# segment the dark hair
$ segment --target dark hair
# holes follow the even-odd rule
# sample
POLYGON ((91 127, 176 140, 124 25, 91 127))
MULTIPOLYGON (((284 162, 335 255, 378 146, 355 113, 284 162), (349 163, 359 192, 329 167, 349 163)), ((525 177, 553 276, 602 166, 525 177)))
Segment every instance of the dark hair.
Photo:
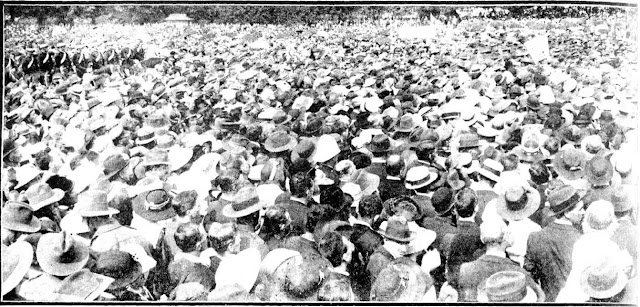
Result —
POLYGON ((247 225, 255 228, 259 223, 260 217, 260 213, 261 212, 257 211, 248 215, 236 218, 236 224, 241 225, 247 225))
POLYGON ((373 218, 381 213, 383 208, 383 204, 382 200, 378 194, 373 194, 362 197, 359 203, 358 210, 358 214, 363 217, 368 218, 373 218))
POLYGON ((126 226, 130 226, 133 218, 132 199, 125 195, 120 194, 110 201, 108 205, 110 207, 116 209, 120 211, 119 213, 114 215, 114 217, 121 225, 126 226))
POLYGON ((267 209, 264 214, 262 226, 259 232, 269 237, 277 236, 282 238, 287 236, 290 232, 291 228, 291 222, 292 222, 287 210, 283 207, 279 206, 275 206, 267 209))
POLYGON ((308 232, 313 233, 315 230, 316 226, 320 225, 333 219, 334 213, 333 209, 329 205, 323 204, 313 204, 309 209, 308 213, 307 211, 305 230, 308 232))
POLYGON ((199 230, 199 226, 194 223, 186 223, 179 226, 174 234, 174 237, 176 244, 181 251, 187 253, 195 250, 198 242, 200 242, 201 238, 201 234, 199 230))
POLYGON ((550 178, 550 174, 549 170, 542 160, 531 165, 529 169, 529 173, 533 182, 539 185, 548 182, 550 178))
POLYGON ((556 154, 560 147, 560 143, 561 143, 559 139, 555 137, 549 137, 548 139, 544 141, 543 148, 547 150, 551 154, 556 154))
POLYGON ((347 247, 344 244, 342 240, 342 235, 336 232, 332 231, 324 234, 318 243, 318 248, 321 255, 326 258, 330 262, 333 267, 339 266, 342 262, 342 258, 343 254, 347 251, 347 247))
POLYGON ((179 217, 184 217, 188 211, 192 209, 195 205, 196 200, 197 196, 197 192, 194 190, 189 191, 185 191, 181 192, 174 198, 172 202, 172 206, 179 217))
POLYGON ((303 172, 298 172, 293 175, 289 183, 292 196, 297 197, 305 197, 312 185, 311 179, 303 172))
POLYGON ((399 176, 404 168, 405 167, 405 163, 401 156, 400 155, 396 155, 394 154, 389 156, 386 161, 386 173, 391 176, 399 176))
POLYGON ((477 204, 477 196, 474 190, 468 188, 464 188, 458 192, 455 196, 454 200, 455 204, 455 209, 458 216, 462 218, 467 218, 472 216, 475 212, 477 204))
POLYGON ((352 301, 352 289, 348 278, 339 278, 331 277, 335 274, 329 274, 330 277, 324 281, 318 292, 318 301, 352 301))
POLYGON ((503 165, 504 169, 504 171, 509 171, 517 169, 519 160, 519 158, 516 154, 512 153, 508 153, 500 157, 499 162, 503 165))

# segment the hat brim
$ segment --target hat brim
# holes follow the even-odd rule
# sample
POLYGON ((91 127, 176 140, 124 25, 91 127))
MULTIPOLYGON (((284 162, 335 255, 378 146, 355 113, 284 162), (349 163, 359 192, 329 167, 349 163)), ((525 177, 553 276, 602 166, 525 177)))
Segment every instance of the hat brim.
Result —
POLYGON ((439 178, 440 174, 438 173, 433 173, 431 172, 430 171, 428 180, 426 182, 418 184, 414 184, 406 183, 406 180, 405 183, 405 187, 408 189, 418 189, 429 185, 436 181, 439 178))
POLYGON ((538 162, 546 159, 546 156, 539 150, 534 153, 535 154, 530 154, 526 153, 522 147, 523 146, 518 146, 512 150, 513 153, 517 155, 521 162, 522 161, 532 163, 538 162))
POLYGON ((524 187, 526 191, 527 195, 527 202, 525 206, 521 209, 516 211, 507 208, 507 204, 505 199, 503 195, 497 198, 496 207, 497 212, 500 216, 509 221, 516 221, 521 220, 530 216, 535 212, 536 212, 540 205, 541 197, 539 193, 536 189, 529 187, 524 187))
POLYGON ((237 211, 234 210, 232 204, 229 204, 224 207, 223 206, 222 213, 227 217, 232 218, 236 218, 246 216, 260 210, 264 207, 264 204, 260 201, 257 202, 257 203, 251 206, 241 210, 237 211))
POLYGON ((33 216, 31 221, 28 225, 16 223, 14 221, 10 221, 5 217, 2 218, 2 222, 1 223, 2 227, 7 229, 9 230, 22 232, 29 233, 34 233, 40 230, 41 228, 41 223, 39 219, 37 217, 33 216))
POLYGON ((410 231, 410 233, 409 237, 405 238, 402 238, 390 235, 387 234, 386 231, 379 230, 378 232, 385 238, 391 240, 398 242, 405 243, 409 243, 417 238, 417 233, 414 231, 410 231))
POLYGON ((18 254, 18 262, 14 269, 8 277, 2 281, 2 295, 4 296, 16 287, 22 282, 23 278, 29 270, 33 261, 34 254, 32 246, 28 242, 24 241, 19 241, 14 243, 7 247, 7 249, 15 249, 18 254))
POLYGON ((622 291, 627 285, 627 279, 626 275, 623 270, 619 269, 617 270, 618 278, 616 279, 616 283, 607 289, 603 290, 595 289, 588 285, 588 279, 589 275, 587 272, 583 271, 580 277, 580 286, 584 292, 591 297, 600 299, 609 298, 614 296, 622 291))
POLYGON ((59 189, 55 188, 57 189, 52 189, 53 195, 47 199, 45 199, 37 203, 30 204, 31 207, 33 211, 36 211, 46 206, 61 200, 64 197, 65 193, 63 190, 59 189))
POLYGON ((78 242, 74 243, 75 252, 73 255, 73 259, 65 263, 56 261, 51 253, 59 242, 55 241, 59 239, 53 235, 51 240, 45 237, 45 240, 40 239, 36 253, 36 257, 41 268, 46 273, 56 276, 67 276, 81 270, 87 262, 89 258, 89 247, 78 242))
MULTIPOLYGON (((574 206, 577 203, 570 203, 572 204, 567 204, 565 207, 560 210, 554 212, 554 211, 549 212, 548 215, 549 216, 557 216, 564 213, 574 206)), ((588 191, 584 190, 576 190, 575 193, 579 195, 579 197, 578 202, 582 201, 585 197, 587 195, 588 191)))
POLYGON ((118 173, 124 169, 129 165, 130 161, 127 160, 125 164, 120 168, 116 170, 110 172, 104 175, 105 180, 106 179, 110 179, 111 178, 118 173))
POLYGON ((144 140, 136 139, 135 143, 138 145, 145 145, 150 143, 156 140, 156 138, 155 136, 149 139, 144 140))
POLYGON ((177 214, 171 204, 169 203, 161 210, 149 210, 145 207, 144 203, 147 193, 142 193, 135 197, 132 203, 133 212, 139 216, 149 221, 156 222, 169 219, 175 217, 177 214))
POLYGON ((281 152, 294 149, 297 144, 296 140, 294 138, 290 137, 290 139, 288 143, 282 146, 277 146, 279 147, 274 146, 269 142, 265 142, 264 146, 267 151, 274 153, 281 152))

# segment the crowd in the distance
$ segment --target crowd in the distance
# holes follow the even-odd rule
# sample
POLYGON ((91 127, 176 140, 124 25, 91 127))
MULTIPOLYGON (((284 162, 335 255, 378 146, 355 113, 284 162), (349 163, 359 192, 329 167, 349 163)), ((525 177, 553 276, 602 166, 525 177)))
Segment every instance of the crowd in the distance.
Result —
POLYGON ((53 38, 46 29, 23 35, 19 28, 6 27, 2 149, 2 300, 59 301, 351 301, 452 302, 637 302, 637 99, 635 42, 608 34, 609 28, 584 25, 547 30, 551 57, 535 63, 523 44, 539 32, 496 21, 480 25, 477 20, 437 29, 430 38, 414 39, 399 35, 391 28, 341 25, 319 28, 311 26, 201 25, 77 26, 53 38))

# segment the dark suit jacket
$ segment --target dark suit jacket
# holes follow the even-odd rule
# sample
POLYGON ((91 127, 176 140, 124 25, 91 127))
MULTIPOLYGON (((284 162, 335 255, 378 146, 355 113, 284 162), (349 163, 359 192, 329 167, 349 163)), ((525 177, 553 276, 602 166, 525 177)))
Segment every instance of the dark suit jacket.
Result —
POLYGON ((359 224, 354 224, 352 232, 349 239, 355 246, 354 256, 350 265, 351 278, 353 282, 351 283, 354 293, 362 300, 368 301, 371 287, 371 278, 368 272, 367 267, 369 263, 370 256, 385 242, 381 235, 365 225, 359 224))
POLYGON ((447 258, 447 279, 454 288, 457 288, 458 276, 459 269, 462 263, 474 261, 479 257, 484 254, 484 245, 480 239, 480 229, 478 225, 472 222, 466 221, 458 221, 458 233, 454 235, 451 242, 449 254, 447 258))
POLYGON ((437 214, 431 202, 431 198, 427 196, 423 195, 419 195, 417 194, 411 197, 411 199, 415 201, 418 205, 420 205, 422 213, 422 219, 427 218, 432 218, 437 216, 437 214))
POLYGON ((380 193, 381 198, 383 202, 389 199, 400 196, 404 196, 408 193, 405 187, 404 180, 399 180, 387 178, 385 176, 384 180, 381 176, 380 183, 378 189, 380 193))
POLYGON ((382 245, 371 255, 369 262, 367 266, 367 271, 369 274, 371 284, 373 284, 381 271, 391 262, 395 259, 382 245))
POLYGON ((482 255, 477 260, 462 264, 460 268, 458 283, 458 291, 459 297, 458 301, 463 302, 477 301, 477 287, 488 278, 495 273, 506 270, 511 271, 519 271, 524 273, 528 276, 531 276, 527 271, 523 269, 515 262, 507 258, 490 255, 482 255))
POLYGON ((307 216, 309 209, 306 205, 298 201, 288 199, 287 201, 279 203, 278 205, 286 209, 290 216, 292 220, 292 235, 302 235, 305 231, 307 216))
POLYGON ((574 244, 580 236, 579 231, 574 226, 551 223, 540 231, 531 233, 527 242, 527 251, 525 255, 524 268, 529 271, 534 279, 539 282, 546 296, 547 301, 554 302, 559 292, 564 286, 572 266, 571 259, 574 244))
POLYGON ((365 171, 371 174, 377 175, 381 180, 387 176, 386 169, 386 163, 372 162, 368 167, 364 168, 365 171))

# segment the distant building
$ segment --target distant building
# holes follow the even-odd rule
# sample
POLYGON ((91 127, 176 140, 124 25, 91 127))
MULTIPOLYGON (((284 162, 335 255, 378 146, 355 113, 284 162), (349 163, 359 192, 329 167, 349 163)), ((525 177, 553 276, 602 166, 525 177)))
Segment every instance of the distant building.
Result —
POLYGON ((181 24, 188 24, 194 21, 193 20, 193 19, 189 17, 185 14, 171 14, 166 18, 163 20, 168 23, 181 24))

